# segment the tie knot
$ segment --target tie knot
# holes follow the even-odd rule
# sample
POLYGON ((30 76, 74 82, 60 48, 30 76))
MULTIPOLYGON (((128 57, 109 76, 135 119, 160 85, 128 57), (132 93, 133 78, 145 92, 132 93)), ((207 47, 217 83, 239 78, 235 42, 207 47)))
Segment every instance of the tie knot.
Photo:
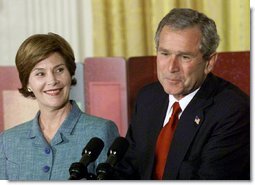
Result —
POLYGON ((172 115, 178 115, 181 111, 181 110, 180 106, 178 102, 176 102, 173 104, 173 108, 172 115))

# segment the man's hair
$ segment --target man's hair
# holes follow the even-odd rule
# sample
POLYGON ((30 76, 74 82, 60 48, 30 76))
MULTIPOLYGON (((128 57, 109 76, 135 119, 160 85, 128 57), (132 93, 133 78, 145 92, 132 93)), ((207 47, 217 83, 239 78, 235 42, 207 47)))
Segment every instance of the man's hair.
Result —
POLYGON ((172 29, 177 30, 182 30, 186 28, 196 27, 196 26, 200 29, 202 37, 201 36, 200 50, 203 55, 204 60, 208 60, 213 53, 217 51, 216 50, 219 44, 220 39, 218 33, 217 35, 217 30, 215 22, 204 14, 199 12, 192 9, 182 8, 174 8, 161 20, 159 24, 155 35, 155 39, 156 49, 158 49, 159 44, 159 40, 160 34, 164 26, 167 26, 172 29))

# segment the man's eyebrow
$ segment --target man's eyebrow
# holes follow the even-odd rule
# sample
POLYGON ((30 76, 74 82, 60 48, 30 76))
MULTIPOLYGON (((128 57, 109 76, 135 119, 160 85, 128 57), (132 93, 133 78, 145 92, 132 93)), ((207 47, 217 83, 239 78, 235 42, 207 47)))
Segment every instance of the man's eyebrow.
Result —
POLYGON ((163 51, 168 52, 168 50, 160 47, 159 46, 158 51, 163 51))
POLYGON ((175 53, 177 55, 185 55, 196 56, 196 54, 188 51, 181 51, 173 52, 169 50, 162 48, 158 48, 158 51, 163 52, 171 53, 175 53))

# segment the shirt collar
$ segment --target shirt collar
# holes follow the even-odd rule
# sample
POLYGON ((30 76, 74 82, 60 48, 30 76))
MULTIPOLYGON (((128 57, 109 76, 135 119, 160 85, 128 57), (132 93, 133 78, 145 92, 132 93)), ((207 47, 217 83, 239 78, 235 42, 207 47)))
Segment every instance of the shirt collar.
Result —
POLYGON ((163 125, 167 125, 166 124, 168 121, 171 115, 172 111, 172 107, 175 102, 179 102, 180 108, 181 106, 181 111, 179 115, 179 119, 180 117, 187 106, 192 99, 198 91, 201 88, 199 88, 197 89, 191 93, 187 95, 183 98, 181 100, 177 100, 173 95, 169 95, 169 101, 167 110, 165 118, 163 125))
MULTIPOLYGON (((76 103, 75 101, 70 100, 70 102, 72 105, 71 111, 70 112, 67 117, 62 124, 58 131, 59 133, 63 132, 67 133, 71 133, 79 119, 82 113, 80 109, 76 103)), ((35 117, 32 121, 32 125, 31 130, 29 136, 31 138, 38 136, 41 136, 42 134, 39 124, 39 118, 40 112, 39 110, 35 117)))
POLYGON ((197 89, 191 93, 187 95, 180 100, 177 100, 173 95, 169 95, 169 104, 170 110, 172 106, 175 102, 179 102, 179 104, 181 108, 182 112, 183 112, 189 103, 198 91, 200 88, 197 89))
POLYGON ((76 103, 75 101, 70 100, 71 104, 72 104, 72 108, 69 114, 65 120, 62 125, 59 129, 60 133, 61 132, 71 133, 79 119, 82 113, 80 109, 76 103))

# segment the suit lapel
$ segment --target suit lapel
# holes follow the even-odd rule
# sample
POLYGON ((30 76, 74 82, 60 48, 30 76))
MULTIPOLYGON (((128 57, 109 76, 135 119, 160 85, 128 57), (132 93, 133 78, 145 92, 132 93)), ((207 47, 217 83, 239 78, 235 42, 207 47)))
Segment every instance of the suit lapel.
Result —
POLYGON ((208 76, 204 83, 198 92, 188 105, 182 114, 175 132, 172 142, 170 150, 166 164, 165 171, 169 174, 164 174, 163 179, 176 179, 178 174, 179 168, 196 134, 199 129, 203 123, 204 117, 204 111, 206 107, 210 106, 213 102, 213 98, 210 98, 215 90, 216 84, 217 82, 214 80, 212 75, 208 75, 208 76))
POLYGON ((158 135, 162 127, 167 109, 169 100, 168 96, 162 89, 161 94, 155 94, 155 96, 154 100, 155 100, 153 108, 149 111, 147 112, 150 112, 150 122, 148 126, 149 126, 148 135, 148 143, 149 143, 145 158, 145 167, 144 178, 147 179, 151 178, 152 173, 154 165, 154 163, 155 147, 158 135))
POLYGON ((210 105, 212 101, 208 101, 202 103, 200 102, 196 104, 195 103, 191 106, 187 107, 183 113, 183 114, 180 119, 173 138, 169 154, 166 165, 166 167, 165 171, 170 173, 169 174, 165 174, 165 177, 171 179, 176 179, 180 165, 184 158, 187 152, 192 141, 200 127, 203 123, 204 117, 204 111, 203 111, 206 106, 210 105), (203 108, 200 107, 203 106, 203 108))

